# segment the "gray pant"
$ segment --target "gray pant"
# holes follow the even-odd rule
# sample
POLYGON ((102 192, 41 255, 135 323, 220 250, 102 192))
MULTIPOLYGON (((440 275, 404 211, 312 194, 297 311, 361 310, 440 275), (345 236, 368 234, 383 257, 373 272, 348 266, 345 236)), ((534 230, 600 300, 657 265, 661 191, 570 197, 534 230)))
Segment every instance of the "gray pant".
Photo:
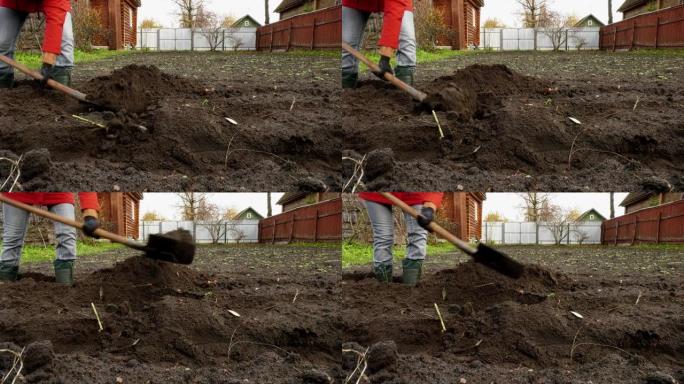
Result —
MULTIPOLYGON (((399 43, 399 47, 397 53, 397 66, 415 68, 417 61, 416 56, 417 48, 413 12, 406 11, 403 17, 400 34, 399 43)), ((371 14, 367 12, 360 11, 353 8, 343 7, 342 12, 343 27, 342 28, 342 40, 358 50, 362 41, 365 28, 371 14)), ((343 73, 358 73, 359 69, 359 64, 357 59, 347 52, 343 50, 341 67, 343 73)))
MULTIPOLYGON (((19 266, 25 236, 28 228, 30 214, 23 210, 19 209, 7 204, 3 204, 3 248, 0 257, 0 262, 14 266, 19 266)), ((77 232, 75 228, 56 222, 54 222, 54 230, 57 244, 56 251, 56 256, 57 260, 70 261, 76 259, 76 252, 77 232)), ((54 213, 73 220, 75 217, 74 204, 63 203, 49 207, 49 210, 54 213)))
MULTIPOLYGON (((394 244, 394 219, 392 213, 392 206, 377 203, 370 201, 365 201, 365 205, 367 209, 372 226, 373 236, 373 254, 374 266, 385 265, 391 265, 393 261, 392 249, 394 244)), ((408 241, 406 253, 406 258, 412 260, 424 260, 427 252, 427 247, 428 231, 422 228, 414 218, 408 214, 404 214, 407 227, 408 237, 408 241)), ((414 205, 413 208, 419 211, 423 205, 414 205)))
MULTIPOLYGON (((9 8, 0 7, 0 55, 4 55, 13 58, 16 50, 16 46, 20 31, 26 20, 28 14, 24 12, 20 12, 9 8)), ((64 24, 61 46, 61 54, 57 57, 56 64, 57 67, 74 67, 74 38, 71 14, 67 13, 64 24)), ((13 69, 0 61, 0 75, 9 73, 13 73, 13 69)))

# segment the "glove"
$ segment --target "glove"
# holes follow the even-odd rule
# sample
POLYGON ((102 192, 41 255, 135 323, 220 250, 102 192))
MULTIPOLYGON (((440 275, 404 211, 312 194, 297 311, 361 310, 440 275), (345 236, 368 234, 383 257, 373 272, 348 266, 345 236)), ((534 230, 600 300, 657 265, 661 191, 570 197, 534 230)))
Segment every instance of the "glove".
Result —
POLYGON ((84 219, 83 232, 88 236, 97 239, 101 238, 95 234, 95 230, 99 228, 100 224, 97 218, 90 216, 86 216, 84 219))
POLYGON ((48 63, 43 63, 40 72, 43 77, 43 78, 40 82, 40 83, 43 88, 47 87, 47 83, 49 79, 52 79, 53 73, 53 65, 48 63))
POLYGON ((433 231, 429 228, 430 222, 431 224, 434 219, 434 214, 435 212, 433 208, 427 207, 422 207, 420 213, 421 214, 417 217, 417 221, 420 226, 430 232, 432 232, 433 231))
POLYGON ((379 66, 379 72, 375 72, 376 76, 378 76, 380 79, 385 80, 384 75, 386 74, 384 73, 389 73, 393 75, 394 73, 390 64, 390 57, 386 56, 381 56, 378 66, 379 66))

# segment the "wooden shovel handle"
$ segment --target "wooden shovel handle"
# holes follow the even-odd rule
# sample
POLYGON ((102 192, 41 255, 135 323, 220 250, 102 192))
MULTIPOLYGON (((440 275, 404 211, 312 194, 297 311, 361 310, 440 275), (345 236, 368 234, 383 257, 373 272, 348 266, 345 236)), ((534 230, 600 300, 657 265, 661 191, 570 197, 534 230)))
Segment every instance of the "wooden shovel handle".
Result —
MULTIPOLYGON (((422 102, 426 99, 427 95, 420 91, 405 83, 390 73, 385 73, 384 78, 398 88, 410 94, 415 99, 420 102, 422 102)), ((360 52, 355 49, 345 42, 342 42, 342 48, 348 52, 371 69, 374 72, 380 72, 380 68, 360 52)))
MULTIPOLYGON (((7 204, 45 218, 82 230, 85 227, 83 223, 61 216, 34 206, 28 205, 11 199, 4 194, 0 194, 0 202, 7 204)), ((144 249, 144 246, 136 242, 129 239, 110 232, 100 228, 98 228, 94 233, 98 236, 109 240, 115 243, 121 244, 138 249, 144 249)))
MULTIPOLYGON (((47 83, 48 86, 78 100, 83 102, 87 102, 87 95, 53 80, 49 79, 47 83)), ((40 81, 43 81, 43 76, 39 73, 30 69, 24 65, 9 58, 3 55, 0 55, 0 60, 6 64, 11 66, 28 76, 40 81)))
MULTIPOLYGON (((467 254, 472 255, 476 253, 476 249, 472 247, 466 242, 458 238, 433 221, 429 226, 432 231, 453 244, 467 254)), ((390 193, 381 192, 381 195, 390 201, 394 205, 398 206, 399 208, 413 217, 416 218, 420 215, 415 209, 390 193)))

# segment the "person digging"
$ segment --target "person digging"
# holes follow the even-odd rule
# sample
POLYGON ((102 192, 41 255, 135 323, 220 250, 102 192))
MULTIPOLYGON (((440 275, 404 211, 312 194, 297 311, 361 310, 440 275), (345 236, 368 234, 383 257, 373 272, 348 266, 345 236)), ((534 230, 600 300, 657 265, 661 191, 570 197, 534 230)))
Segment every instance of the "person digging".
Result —
MULTIPOLYGON (((435 212, 441 204, 443 193, 431 192, 398 192, 392 194, 400 200, 416 209, 420 214, 416 220, 409 214, 404 214, 408 235, 408 242, 406 250, 406 257, 402 262, 402 280, 405 285, 414 286, 419 282, 421 276, 423 263, 427 253, 427 243, 430 223, 433 221, 435 212)), ((373 235, 373 273, 378 281, 388 283, 392 281, 393 261, 392 249, 394 245, 394 221, 391 202, 379 193, 363 192, 358 195, 363 201, 368 213, 371 223, 373 235)))
MULTIPOLYGON (((342 40, 357 50, 360 50, 365 28, 372 13, 377 12, 383 12, 383 25, 381 35, 378 42, 380 58, 378 65, 381 71, 374 73, 383 80, 386 72, 392 74, 405 83, 412 86, 417 60, 416 54, 417 49, 412 0, 342 0, 342 17, 343 23, 342 40), (391 66, 390 61, 396 52, 397 66, 395 72, 391 66)), ((346 89, 356 88, 358 80, 359 61, 347 51, 342 52, 342 87, 346 89)))
MULTIPOLYGON (((2 252, 0 256, 0 281, 14 281, 18 279, 20 259, 29 222, 30 213, 3 202, 2 209, 4 218, 2 252)), ((54 230, 56 241, 56 258, 54 262, 55 280, 58 284, 72 285, 74 281, 74 265, 76 258, 77 229, 54 221, 54 230)), ((75 210, 74 206, 75 198, 73 193, 4 193, 3 195, 16 201, 31 205, 46 206, 50 212, 71 219, 75 218, 75 210)), ((100 225, 98 218, 99 204, 96 192, 82 192, 78 195, 84 221, 84 233, 90 237, 97 238, 94 232, 100 225)))
MULTIPOLYGON (((41 73, 44 78, 43 85, 47 83, 48 79, 52 79, 66 86, 70 86, 72 70, 74 66, 74 36, 73 31, 70 0, 0 0, 0 54, 13 59, 21 29, 30 13, 42 12, 45 16, 45 32, 42 43, 42 62, 41 73)), ((14 72, 13 68, 0 61, 0 88, 11 88, 14 83, 14 72)))

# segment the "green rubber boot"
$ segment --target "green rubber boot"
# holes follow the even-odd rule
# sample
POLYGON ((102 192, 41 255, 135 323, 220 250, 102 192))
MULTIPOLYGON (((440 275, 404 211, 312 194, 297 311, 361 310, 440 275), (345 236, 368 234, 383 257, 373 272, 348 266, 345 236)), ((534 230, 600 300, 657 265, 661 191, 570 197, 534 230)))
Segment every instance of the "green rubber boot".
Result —
POLYGON ((55 275, 55 279, 56 283, 66 285, 73 285, 74 281, 73 272, 74 274, 74 261, 55 260, 54 263, 55 275))
POLYGON ((0 262, 0 282, 10 282, 18 280, 18 267, 10 264, 0 262))
POLYGON ((401 66, 397 66, 395 70, 395 77, 407 84, 413 86, 414 82, 414 76, 415 68, 411 67, 401 66))
POLYGON ((358 81, 358 73, 342 73, 342 88, 345 89, 354 89, 357 87, 358 81))
POLYGON ((404 259, 402 262, 403 271, 402 274, 402 279, 404 284, 410 286, 415 286, 419 282, 422 272, 422 268, 423 260, 416 260, 404 259))
POLYGON ((4 73, 0 74, 0 89, 8 89, 13 87, 14 83, 14 74, 11 72, 6 72, 8 73, 4 73))
POLYGON ((391 264, 382 264, 374 266, 374 273, 376 278, 379 282, 389 284, 392 280, 392 271, 393 269, 391 264))
POLYGON ((70 87, 71 85, 71 79, 72 67, 54 67, 53 70, 52 78, 57 82, 70 87))

